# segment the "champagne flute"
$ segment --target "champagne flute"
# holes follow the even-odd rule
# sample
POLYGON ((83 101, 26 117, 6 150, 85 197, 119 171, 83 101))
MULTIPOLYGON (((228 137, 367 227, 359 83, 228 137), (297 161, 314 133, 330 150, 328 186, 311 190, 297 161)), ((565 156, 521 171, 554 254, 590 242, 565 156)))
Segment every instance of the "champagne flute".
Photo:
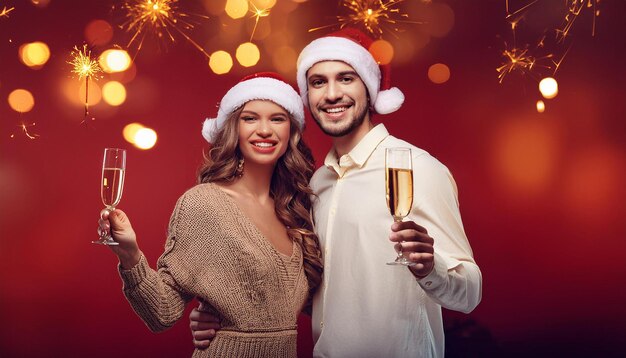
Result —
MULTIPOLYGON (((413 202, 413 181, 412 158, 410 148, 385 148, 386 192, 387 205, 395 222, 400 222, 408 215, 411 210, 413 202)), ((395 261, 386 263, 389 265, 399 265, 412 266, 416 264, 410 261, 404 256, 400 245, 400 249, 397 253, 395 261)))
MULTIPOLYGON (((126 152, 124 149, 112 148, 105 148, 102 168, 101 189, 101 199, 106 208, 99 213, 102 220, 104 214, 112 212, 119 203, 122 196, 126 165, 126 152)), ((120 245, 110 236, 110 231, 100 226, 98 232, 101 239, 91 242, 96 244, 111 245, 120 245)))

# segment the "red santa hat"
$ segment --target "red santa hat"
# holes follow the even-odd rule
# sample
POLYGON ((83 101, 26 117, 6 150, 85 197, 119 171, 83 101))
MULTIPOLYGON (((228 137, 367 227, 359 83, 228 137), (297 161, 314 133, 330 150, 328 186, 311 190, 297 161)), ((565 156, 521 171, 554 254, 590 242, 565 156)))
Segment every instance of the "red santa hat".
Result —
POLYGON ((396 87, 390 88, 390 73, 389 65, 379 65, 368 50, 374 41, 358 29, 350 28, 344 28, 338 31, 317 39, 313 41, 302 50, 297 61, 297 82, 303 102, 308 106, 307 72, 312 66, 321 61, 342 61, 351 66, 357 73, 366 86, 371 102, 376 113, 383 114, 391 113, 399 109, 404 101, 404 94, 396 87))
POLYGON ((283 79, 279 74, 271 72, 260 72, 244 77, 226 93, 220 102, 216 118, 207 118, 204 122, 202 130, 203 137, 210 143, 214 142, 216 134, 221 130, 230 114, 251 100, 268 100, 277 104, 283 108, 294 117, 296 123, 302 131, 304 124, 304 111, 302 101, 296 90, 283 79))

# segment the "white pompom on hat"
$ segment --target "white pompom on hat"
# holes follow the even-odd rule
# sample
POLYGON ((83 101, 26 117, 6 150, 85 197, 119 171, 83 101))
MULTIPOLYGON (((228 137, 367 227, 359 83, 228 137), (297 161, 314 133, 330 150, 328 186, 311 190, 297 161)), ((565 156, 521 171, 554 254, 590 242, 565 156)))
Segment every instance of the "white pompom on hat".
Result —
POLYGON ((296 90, 282 78, 279 74, 271 72, 259 72, 243 78, 225 94, 219 104, 218 112, 216 118, 208 118, 203 122, 202 135, 209 143, 213 143, 218 132, 221 130, 230 114, 251 100, 270 100, 283 108, 294 117, 295 121, 302 131, 304 124, 304 110, 302 101, 296 90))
POLYGON ((374 40, 355 28, 344 28, 338 31, 317 39, 313 41, 302 50, 297 61, 297 82, 303 102, 308 106, 307 71, 316 63, 324 61, 342 61, 351 66, 357 73, 366 86, 371 102, 376 113, 385 114, 394 112, 402 106, 405 98, 403 93, 396 87, 390 88, 390 70, 389 65, 379 65, 368 50, 374 40))

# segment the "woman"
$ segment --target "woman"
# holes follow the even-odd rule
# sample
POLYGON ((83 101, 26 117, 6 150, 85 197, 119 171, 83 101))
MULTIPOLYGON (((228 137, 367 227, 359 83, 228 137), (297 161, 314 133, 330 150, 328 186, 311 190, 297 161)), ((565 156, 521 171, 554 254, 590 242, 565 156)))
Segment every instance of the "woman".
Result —
POLYGON ((120 260, 119 270, 124 284, 124 293, 135 311, 152 331, 161 331, 170 327, 181 317, 188 302, 196 296, 208 311, 220 318, 221 328, 207 350, 195 350, 193 357, 296 357, 296 331, 298 314, 303 310, 321 280, 322 265, 317 237, 314 233, 310 215, 310 190, 308 183, 314 169, 310 151, 300 138, 304 123, 303 105, 296 91, 276 74, 262 73, 245 78, 227 92, 221 102, 217 118, 205 120, 202 135, 212 144, 198 178, 199 184, 187 191, 178 201, 171 218, 164 252, 158 261, 158 271, 151 269, 137 244, 135 234, 126 215, 120 210, 114 210, 100 225, 111 226, 112 237, 121 245, 111 247, 120 260))

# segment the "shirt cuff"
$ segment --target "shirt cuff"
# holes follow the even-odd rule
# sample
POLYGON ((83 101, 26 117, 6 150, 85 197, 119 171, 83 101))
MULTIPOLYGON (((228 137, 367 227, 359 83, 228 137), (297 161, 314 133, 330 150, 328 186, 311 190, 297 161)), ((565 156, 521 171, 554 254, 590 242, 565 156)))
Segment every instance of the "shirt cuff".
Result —
POLYGON ((149 266, 145 257, 142 252, 139 262, 134 266, 130 269, 127 270, 122 268, 120 264, 118 264, 118 269, 119 273, 124 285, 123 289, 128 290, 132 289, 138 285, 146 278, 147 274, 147 269, 149 266))
POLYGON ((427 275, 421 278, 415 278, 421 287, 425 290, 432 290, 444 283, 447 278, 448 266, 444 258, 435 252, 434 255, 434 266, 432 271, 427 275))

